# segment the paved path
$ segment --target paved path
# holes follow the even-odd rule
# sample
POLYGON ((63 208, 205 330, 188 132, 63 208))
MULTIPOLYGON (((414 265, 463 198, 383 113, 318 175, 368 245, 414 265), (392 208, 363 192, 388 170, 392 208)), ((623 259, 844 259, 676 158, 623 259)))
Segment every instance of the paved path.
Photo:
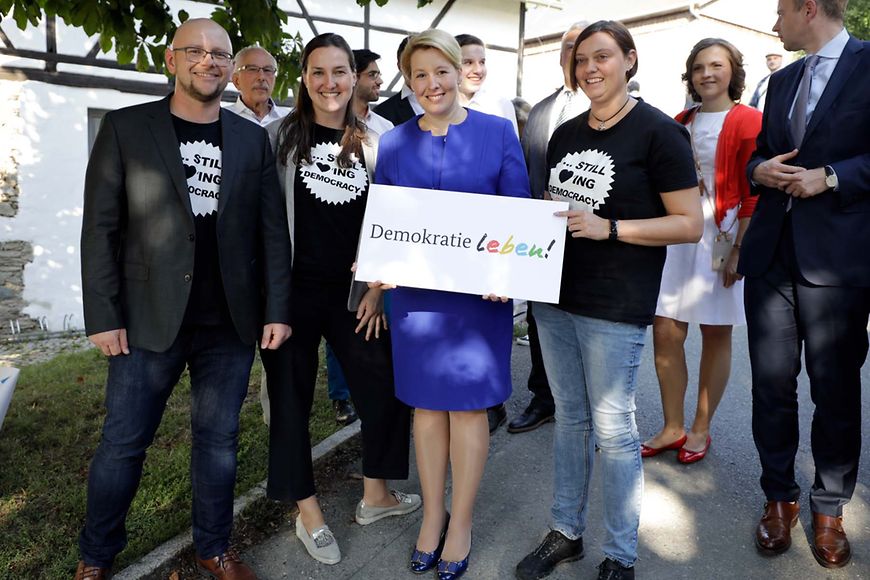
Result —
MULTIPOLYGON (((806 540, 811 526, 807 492, 813 479, 809 442, 811 407, 805 375, 801 381, 801 416, 802 440, 797 462, 799 482, 805 492, 800 524, 794 529, 792 550, 776 558, 764 558, 757 553, 751 537, 764 500, 757 483, 759 469, 750 429, 750 379, 744 329, 734 330, 734 365, 731 380, 715 422, 711 452, 704 461, 687 467, 677 463, 673 452, 645 461, 645 486, 637 577, 641 579, 870 579, 870 437, 865 429, 861 470, 854 499, 845 509, 845 526, 853 547, 853 562, 839 571, 826 571, 814 561, 806 540)), ((465 578, 488 580, 513 578, 515 564, 535 547, 546 531, 552 487, 552 423, 529 434, 510 435, 502 427, 492 438, 490 458, 478 501, 471 568, 465 578)), ((334 481, 321 491, 327 519, 339 541, 344 560, 336 566, 321 565, 307 556, 290 522, 269 539, 243 553, 262 579, 409 579, 415 577, 405 567, 419 527, 420 513, 380 521, 364 528, 352 522, 354 506, 361 493, 361 482, 350 477, 334 481)), ((561 566, 550 578, 556 580, 595 578, 601 558, 600 541, 603 533, 600 477, 594 477, 588 527, 584 538, 587 556, 583 560, 561 566)), ((638 421, 642 439, 660 428, 660 403, 652 360, 651 337, 649 333, 639 376, 638 421)), ((514 347, 514 395, 508 405, 510 417, 522 411, 530 396, 525 388, 529 364, 528 348, 514 347)), ((700 340, 697 329, 693 329, 688 344, 690 361, 698 361, 700 340)), ((413 467, 411 480, 399 484, 400 489, 419 490, 413 467)), ((687 412, 691 417, 695 392, 689 387, 687 412)), ((863 383, 870 387, 870 362, 863 369, 863 383)), ((870 404, 863 402, 865 425, 870 418, 870 404)))

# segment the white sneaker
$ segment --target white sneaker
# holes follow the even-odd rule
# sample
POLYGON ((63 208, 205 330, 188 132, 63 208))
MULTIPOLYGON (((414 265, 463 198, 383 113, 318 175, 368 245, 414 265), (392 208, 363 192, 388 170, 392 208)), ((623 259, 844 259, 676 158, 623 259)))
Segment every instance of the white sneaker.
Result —
POLYGON ((302 542, 305 548, 311 557, 320 562, 331 565, 339 563, 341 559, 341 555, 339 547, 333 534, 327 525, 322 526, 314 530, 310 535, 304 526, 301 519, 301 514, 295 519, 296 535, 302 542))
POLYGON ((420 496, 416 494, 407 494, 397 490, 390 490, 390 493, 399 501, 397 505, 383 507, 367 506, 362 499, 358 504, 355 513, 355 521, 361 525, 368 525, 386 517, 404 515, 412 512, 418 509, 422 504, 422 500, 420 496))
POLYGON ((525 346, 529 346, 530 343, 528 334, 525 335, 521 336, 520 336, 516 338, 516 343, 519 345, 525 346))

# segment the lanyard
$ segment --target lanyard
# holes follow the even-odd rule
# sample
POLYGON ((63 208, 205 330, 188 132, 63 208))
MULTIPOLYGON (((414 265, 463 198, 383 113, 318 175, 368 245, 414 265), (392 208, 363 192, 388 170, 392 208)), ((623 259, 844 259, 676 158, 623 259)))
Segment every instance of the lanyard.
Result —
MULTIPOLYGON (((707 201, 713 214, 715 224, 715 217, 716 211, 713 201, 713 197, 706 184, 695 142, 695 124, 697 119, 697 115, 700 111, 700 107, 694 111, 690 124, 690 139, 694 163, 699 181, 699 189, 701 194, 707 201)), ((727 230, 724 231, 717 225, 720 235, 728 234, 733 228, 738 219, 733 219, 727 230)), ((717 135, 717 149, 718 147, 718 140, 720 135, 717 135)))

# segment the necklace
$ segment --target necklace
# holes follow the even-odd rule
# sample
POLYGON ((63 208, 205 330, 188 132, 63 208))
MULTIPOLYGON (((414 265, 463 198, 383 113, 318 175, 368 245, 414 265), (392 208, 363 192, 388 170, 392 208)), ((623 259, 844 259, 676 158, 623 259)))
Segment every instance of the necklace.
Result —
POLYGON ((620 107, 618 111, 606 119, 603 120, 599 118, 592 112, 590 107, 590 113, 595 120, 600 124, 595 128, 599 131, 602 131, 606 129, 606 124, 622 112, 622 111, 627 105, 631 99, 627 96, 624 104, 620 107))

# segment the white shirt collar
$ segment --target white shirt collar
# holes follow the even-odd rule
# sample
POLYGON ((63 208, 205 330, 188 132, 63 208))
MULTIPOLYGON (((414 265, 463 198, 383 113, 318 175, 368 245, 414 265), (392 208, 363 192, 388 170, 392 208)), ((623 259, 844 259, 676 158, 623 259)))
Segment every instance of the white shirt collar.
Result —
POLYGON ((282 118, 290 111, 284 107, 277 106, 271 98, 269 99, 270 109, 268 113, 261 119, 243 102, 240 95, 236 101, 229 108, 234 112, 245 118, 262 126, 265 126, 277 119, 282 118))
POLYGON ((831 58, 838 59, 844 50, 849 39, 849 35, 845 28, 844 28, 836 35, 817 52, 816 55, 823 58, 831 58))

